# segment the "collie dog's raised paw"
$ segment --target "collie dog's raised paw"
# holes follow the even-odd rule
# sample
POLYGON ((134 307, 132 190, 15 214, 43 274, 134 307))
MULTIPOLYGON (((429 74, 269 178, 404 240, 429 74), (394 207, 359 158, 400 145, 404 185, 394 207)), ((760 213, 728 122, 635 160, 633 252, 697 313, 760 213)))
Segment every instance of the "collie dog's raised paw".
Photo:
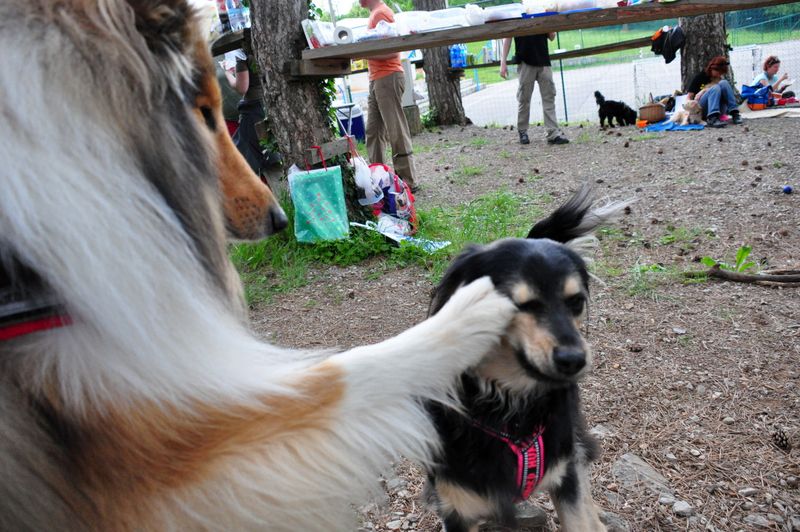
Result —
POLYGON ((497 343, 505 331, 516 309, 510 299, 496 291, 490 277, 483 277, 457 290, 436 316, 443 328, 447 329, 453 343, 461 343, 464 356, 472 356, 476 362, 492 347, 497 343))

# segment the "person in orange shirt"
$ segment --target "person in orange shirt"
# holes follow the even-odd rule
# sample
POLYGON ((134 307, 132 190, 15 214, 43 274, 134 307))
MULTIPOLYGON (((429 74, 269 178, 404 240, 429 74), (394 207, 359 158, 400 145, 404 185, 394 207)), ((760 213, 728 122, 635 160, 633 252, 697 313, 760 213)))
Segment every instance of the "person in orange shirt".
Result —
MULTIPOLYGON (((369 82, 368 112, 366 130, 366 144, 369 158, 372 163, 384 163, 387 140, 391 147, 392 155, 392 165, 396 174, 407 183, 414 193, 417 189, 411 137, 408 123, 402 108, 402 98, 405 87, 405 77, 398 52, 368 58, 369 82)), ((382 21, 394 23, 394 13, 382 0, 359 0, 361 7, 369 9, 368 29, 373 29, 382 21)))

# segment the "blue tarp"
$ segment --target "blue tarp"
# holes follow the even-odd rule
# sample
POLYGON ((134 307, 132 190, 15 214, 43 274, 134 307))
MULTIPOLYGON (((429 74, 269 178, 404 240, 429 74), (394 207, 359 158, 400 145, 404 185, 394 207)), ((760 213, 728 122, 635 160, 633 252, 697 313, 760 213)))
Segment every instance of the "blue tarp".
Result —
POLYGON ((644 130, 648 132, 675 131, 682 131, 703 130, 705 126, 698 124, 679 125, 677 122, 670 122, 667 120, 646 126, 644 130))

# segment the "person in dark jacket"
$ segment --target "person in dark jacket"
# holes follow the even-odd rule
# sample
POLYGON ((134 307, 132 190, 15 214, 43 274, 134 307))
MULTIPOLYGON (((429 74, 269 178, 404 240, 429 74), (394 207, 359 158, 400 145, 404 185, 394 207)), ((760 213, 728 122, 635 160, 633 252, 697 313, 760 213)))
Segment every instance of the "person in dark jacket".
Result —
POLYGON ((239 120, 239 125, 233 136, 234 143, 257 175, 271 162, 270 158, 264 155, 256 129, 256 124, 266 118, 265 112, 262 102, 262 87, 254 57, 240 49, 225 54, 225 74, 228 82, 242 97, 238 104, 239 120))

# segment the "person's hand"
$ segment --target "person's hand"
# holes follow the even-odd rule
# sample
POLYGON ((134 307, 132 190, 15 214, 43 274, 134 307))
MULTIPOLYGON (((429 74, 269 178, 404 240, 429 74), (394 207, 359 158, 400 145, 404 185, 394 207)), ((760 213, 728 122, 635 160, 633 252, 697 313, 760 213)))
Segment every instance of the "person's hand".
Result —
POLYGON ((507 65, 505 61, 502 61, 500 67, 500 76, 505 79, 507 79, 508 72, 507 71, 507 65))
POLYGON ((789 78, 788 72, 784 72, 780 79, 779 78, 779 82, 783 81, 789 78))

